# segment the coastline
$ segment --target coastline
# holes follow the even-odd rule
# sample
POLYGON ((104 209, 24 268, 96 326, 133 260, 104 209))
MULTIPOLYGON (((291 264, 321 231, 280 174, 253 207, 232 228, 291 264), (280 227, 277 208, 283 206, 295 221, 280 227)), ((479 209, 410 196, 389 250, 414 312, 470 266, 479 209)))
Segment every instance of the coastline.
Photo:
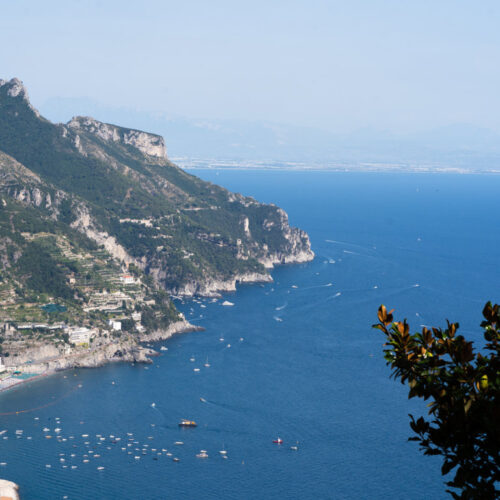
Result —
POLYGON ((193 325, 184 319, 170 325, 164 330, 158 330, 149 335, 143 335, 138 338, 136 343, 128 342, 106 344, 97 350, 81 352, 45 362, 31 364, 30 368, 37 375, 20 380, 3 388, 0 380, 0 393, 4 393, 24 385, 73 368, 98 368, 109 363, 125 362, 144 363, 152 363, 150 357, 157 356, 161 353, 149 348, 143 347, 140 343, 162 341, 178 334, 204 330, 204 328, 193 325))
MULTIPOLYGON (((146 363, 152 363, 150 357, 159 356, 159 352, 140 344, 164 341, 175 335, 197 331, 205 331, 203 327, 191 324, 185 318, 171 324, 165 329, 139 335, 133 342, 129 340, 109 343, 90 351, 79 352, 43 362, 30 364, 30 368, 36 375, 3 388, 0 380, 0 394, 28 383, 47 377, 56 373, 74 368, 97 368, 110 363, 123 362, 146 363)), ((221 298, 222 293, 237 292, 237 284, 273 283, 273 278, 269 273, 247 273, 245 274, 238 274, 226 280, 218 280, 214 279, 203 282, 194 282, 179 290, 176 295, 183 298, 190 298, 197 296, 221 298)), ((267 269, 272 269, 277 265, 288 265, 308 262, 314 259, 315 255, 310 248, 307 252, 291 253, 284 255, 275 255, 267 259, 263 263, 267 269)))

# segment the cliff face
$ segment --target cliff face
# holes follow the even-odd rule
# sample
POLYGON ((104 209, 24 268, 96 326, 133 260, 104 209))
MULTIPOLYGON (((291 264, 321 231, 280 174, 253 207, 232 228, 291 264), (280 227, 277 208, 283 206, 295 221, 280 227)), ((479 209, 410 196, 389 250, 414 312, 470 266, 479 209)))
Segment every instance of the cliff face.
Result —
POLYGON ((157 135, 136 130, 128 129, 100 122, 90 117, 75 117, 66 125, 70 128, 76 131, 85 131, 107 142, 114 142, 132 146, 145 155, 163 159, 167 159, 166 147, 163 138, 157 135))

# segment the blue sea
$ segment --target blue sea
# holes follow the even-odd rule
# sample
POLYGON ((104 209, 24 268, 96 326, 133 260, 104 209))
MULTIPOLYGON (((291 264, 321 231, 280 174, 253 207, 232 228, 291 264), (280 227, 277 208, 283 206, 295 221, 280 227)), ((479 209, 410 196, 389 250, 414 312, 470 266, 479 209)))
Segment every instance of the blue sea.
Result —
POLYGON ((152 499, 447 499, 438 457, 423 457, 416 443, 406 441, 411 434, 408 415, 426 412, 425 403, 407 399, 407 388, 389 377, 390 371, 382 357, 383 334, 371 328, 381 302, 396 310, 396 318, 407 318, 414 329, 424 325, 444 325, 446 318, 460 322, 462 332, 481 345, 480 320, 485 300, 500 301, 499 230, 500 176, 451 175, 199 170, 195 174, 262 201, 276 203, 288 211, 291 223, 308 231, 317 258, 311 263, 277 268, 273 272, 274 284, 241 286, 236 293, 223 297, 235 306, 224 307, 221 300, 177 303, 188 318, 206 331, 180 335, 154 346, 168 348, 150 365, 113 364, 99 369, 68 371, 0 395, 1 413, 40 408, 23 413, 0 416, 0 432, 0 477, 20 483, 22 500, 147 498, 152 499), (177 424, 182 417, 198 422, 196 429, 179 429, 177 424), (195 458, 202 448, 209 458, 195 458), (281 446, 272 443, 278 436, 284 440, 281 446), (218 451, 227 450, 227 460, 218 451))

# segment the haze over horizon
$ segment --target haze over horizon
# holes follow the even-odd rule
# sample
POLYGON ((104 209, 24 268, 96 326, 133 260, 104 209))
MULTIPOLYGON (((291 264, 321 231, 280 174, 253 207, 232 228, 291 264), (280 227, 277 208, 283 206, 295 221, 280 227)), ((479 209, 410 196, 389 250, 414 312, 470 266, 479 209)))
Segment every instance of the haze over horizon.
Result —
POLYGON ((243 158, 261 149, 261 156, 307 156, 317 151, 320 157, 349 157, 351 150, 376 148, 395 139, 398 145, 384 148, 383 157, 411 156, 409 149, 431 145, 429 154, 457 143, 457 148, 497 154, 500 131, 500 100, 496 97, 500 82, 500 67, 495 64, 500 53, 500 5, 492 0, 476 4, 446 0, 438 4, 428 1, 415 3, 354 1, 350 2, 320 1, 310 4, 300 1, 253 2, 248 5, 219 0, 209 3, 193 0, 181 4, 151 0, 136 5, 91 0, 70 4, 57 0, 40 3, 25 0, 3 4, 0 37, 4 47, 13 47, 0 56, 2 78, 20 77, 28 88, 33 104, 52 120, 69 119, 72 114, 97 114, 96 118, 133 127, 145 127, 166 135, 167 144, 178 154, 233 154, 243 158), (305 140, 300 152, 292 146, 299 140, 305 140), (250 142, 243 148, 239 136, 250 142), (220 142, 218 148, 207 147, 212 142, 220 142), (133 117, 141 123, 129 123, 133 117))

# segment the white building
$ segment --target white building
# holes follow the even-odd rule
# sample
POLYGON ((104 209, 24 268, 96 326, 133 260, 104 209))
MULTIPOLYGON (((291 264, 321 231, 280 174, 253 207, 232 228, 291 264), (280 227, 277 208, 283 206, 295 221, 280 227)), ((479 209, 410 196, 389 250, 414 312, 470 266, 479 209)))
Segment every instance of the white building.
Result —
POLYGON ((94 332, 85 326, 80 328, 76 328, 69 331, 69 340, 71 344, 78 345, 89 344, 91 336, 94 332))
POLYGON ((117 321, 109 319, 108 323, 114 331, 120 331, 122 327, 121 321, 117 321))
POLYGON ((0 356, 0 373, 4 372, 6 368, 5 367, 3 364, 2 358, 0 356))
POLYGON ((128 284, 134 284, 135 282, 134 277, 131 275, 124 275, 120 277, 120 281, 127 285, 128 284))

